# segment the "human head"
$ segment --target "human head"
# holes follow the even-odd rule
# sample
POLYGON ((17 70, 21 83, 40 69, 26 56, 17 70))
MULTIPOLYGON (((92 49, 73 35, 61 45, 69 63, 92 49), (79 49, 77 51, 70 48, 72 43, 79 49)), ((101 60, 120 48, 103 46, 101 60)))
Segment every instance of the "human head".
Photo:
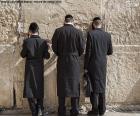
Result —
POLYGON ((100 17, 95 17, 93 20, 92 26, 94 27, 92 28, 101 28, 102 26, 102 22, 100 17))
POLYGON ((69 14, 65 16, 65 23, 73 23, 74 21, 73 16, 70 14, 69 14))
POLYGON ((34 34, 39 33, 39 27, 37 23, 36 22, 32 22, 29 27, 29 32, 30 34, 34 34))

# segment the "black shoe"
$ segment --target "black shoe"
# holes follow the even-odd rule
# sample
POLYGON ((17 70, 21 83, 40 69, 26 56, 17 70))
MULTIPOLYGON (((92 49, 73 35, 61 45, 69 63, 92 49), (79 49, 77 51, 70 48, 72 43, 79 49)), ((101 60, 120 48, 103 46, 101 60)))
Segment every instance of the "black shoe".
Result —
POLYGON ((66 116, 66 108, 64 107, 65 108, 59 107, 58 110, 58 116, 66 116))
POLYGON ((95 114, 95 112, 91 110, 92 111, 88 111, 87 115, 89 115, 90 116, 90 115, 94 116, 98 116, 98 114, 95 114))
POLYGON ((61 114, 59 112, 57 116, 66 116, 66 114, 61 114))
POLYGON ((70 116, 78 116, 80 114, 78 113, 70 113, 70 116))
POLYGON ((6 110, 4 108, 0 108, 0 113, 4 111, 6 110))
POLYGON ((42 108, 41 110, 41 108, 38 104, 38 111, 37 109, 38 115, 39 116, 44 116, 44 112, 42 108))
POLYGON ((70 116, 78 116, 79 114, 79 112, 78 111, 74 111, 70 110, 70 116))
POLYGON ((66 112, 61 112, 59 111, 57 115, 60 116, 66 116, 66 112))
POLYGON ((40 108, 38 111, 38 116, 44 116, 44 114, 42 110, 40 108))
POLYGON ((37 110, 36 109, 32 109, 32 116, 38 116, 37 110))
POLYGON ((99 116, 106 116, 104 114, 100 114, 99 116))
POLYGON ((33 111, 32 116, 38 116, 36 112, 35 114, 33 111))

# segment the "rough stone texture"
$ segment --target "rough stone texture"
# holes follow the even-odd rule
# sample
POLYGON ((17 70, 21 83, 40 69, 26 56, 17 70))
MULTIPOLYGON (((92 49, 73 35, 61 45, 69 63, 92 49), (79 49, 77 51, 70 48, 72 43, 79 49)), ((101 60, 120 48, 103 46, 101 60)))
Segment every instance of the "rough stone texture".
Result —
POLYGON ((140 96, 139 92, 140 86, 139 87, 140 74, 140 69, 139 71, 140 63, 140 13, 140 1, 138 0, 133 1, 129 0, 108 0, 104 2, 105 11, 104 9, 105 15, 105 20, 106 24, 105 26, 106 30, 110 32, 112 34, 112 38, 114 46, 114 55, 109 59, 108 76, 108 86, 107 93, 108 102, 111 103, 135 104, 140 104, 140 96))
POLYGON ((0 81, 1 79, 0 84, 0 105, 5 105, 3 106, 11 107, 13 103, 13 102, 14 101, 9 99, 13 99, 13 88, 12 90, 13 86, 13 65, 14 65, 12 61, 13 61, 13 56, 11 55, 13 52, 14 46, 10 46, 10 45, 8 46, 0 46, 0 57, 1 55, 0 60, 0 81))
MULTIPOLYGON (((1 113, 1 116, 12 116, 10 115, 15 116, 31 116, 31 114, 27 112, 22 110, 23 111, 15 110, 17 111, 13 110, 12 111, 8 111, 4 112, 1 113)), ((113 112, 109 111, 108 113, 107 111, 105 115, 108 116, 139 116, 140 114, 140 112, 113 112)), ((57 114, 56 113, 52 113, 48 115, 46 116, 57 116, 57 114)), ((81 114, 78 116, 87 116, 87 114, 81 114)))
POLYGON ((9 43, 7 44, 15 42, 16 40, 15 36, 16 32, 18 17, 18 13, 17 9, 12 6, 5 6, 7 7, 0 5, 1 6, 0 11, 0 37, 1 35, 0 40, 1 43, 6 43, 4 44, 9 43))
MULTIPOLYGON (((0 63, 0 94, 0 106, 9 107, 13 107, 15 102, 18 108, 27 108, 27 101, 22 97, 24 76, 24 60, 20 58, 19 53, 21 49, 21 45, 24 38, 18 36, 17 31, 19 27, 19 21, 22 26, 22 30, 27 33, 30 22, 34 21, 38 23, 40 27, 40 37, 51 39, 52 36, 55 29, 63 24, 63 19, 66 14, 71 13, 75 17, 75 21, 76 27, 82 30, 84 34, 89 28, 92 18, 99 15, 103 18, 104 25, 104 29, 108 31, 112 34, 112 38, 114 49, 114 55, 108 58, 107 91, 107 100, 108 104, 140 104, 140 91, 139 93, 140 85, 140 0, 62 0, 62 3, 43 3, 45 4, 37 3, 39 4, 31 3, 21 3, 22 7, 20 9, 18 3, 14 4, 0 4, 0 63)), ((52 52, 52 56, 50 60, 45 62, 45 106, 51 108, 57 105, 56 88, 56 58, 52 52)))

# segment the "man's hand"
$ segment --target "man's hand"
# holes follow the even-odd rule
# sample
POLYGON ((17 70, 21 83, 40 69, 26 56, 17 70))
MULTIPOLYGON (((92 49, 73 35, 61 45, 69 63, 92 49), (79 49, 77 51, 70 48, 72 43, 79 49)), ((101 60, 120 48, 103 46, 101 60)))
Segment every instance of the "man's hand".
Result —
POLYGON ((87 85, 87 81, 85 80, 84 79, 83 83, 84 89, 87 85))
POLYGON ((84 69, 84 73, 87 73, 89 71, 86 69, 84 69))

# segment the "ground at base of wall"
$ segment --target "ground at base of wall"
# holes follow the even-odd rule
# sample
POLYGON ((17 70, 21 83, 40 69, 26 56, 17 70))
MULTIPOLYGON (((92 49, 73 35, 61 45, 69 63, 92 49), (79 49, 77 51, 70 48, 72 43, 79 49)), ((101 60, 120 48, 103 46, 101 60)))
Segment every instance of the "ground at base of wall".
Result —
MULTIPOLYGON (((136 113, 136 112, 140 113, 140 104, 136 105, 132 105, 126 104, 127 105, 123 104, 125 105, 119 104, 116 104, 112 105, 107 105, 107 112, 115 112, 128 113, 128 112, 131 113, 136 113)), ((80 111, 82 114, 86 114, 88 110, 89 111, 91 108, 91 104, 85 104, 80 107, 80 111)), ((140 114, 138 115, 140 116, 140 114)))
MULTIPOLYGON (((108 112, 104 115, 107 116, 140 116, 140 113, 126 113, 112 112, 108 112)), ((29 114, 12 114, 12 116, 32 116, 29 114)), ((11 116, 11 114, 7 115, 9 114, 1 115, 0 113, 0 116, 11 116)), ((51 114, 49 115, 45 115, 48 116, 58 116, 55 114, 51 114)), ((81 116, 87 116, 85 115, 78 115, 81 116)))
MULTIPOLYGON (((140 116, 140 105, 110 105, 112 106, 107 105, 107 110, 105 116, 140 116)), ((27 109, 19 109, 15 108, 9 109, 5 109, 1 108, 0 111, 0 116, 31 116, 30 111, 27 109)), ((86 116, 88 110, 89 111, 91 108, 91 104, 83 104, 85 105, 81 105, 80 110, 80 115, 78 116, 86 116)), ((46 111, 49 111, 49 113, 48 115, 43 115, 46 116, 57 116, 56 114, 57 108, 52 108, 54 109, 45 108, 48 110, 45 110, 45 114, 47 114, 48 112, 46 111)), ((68 108, 67 111, 68 111, 67 113, 68 115, 66 116, 69 116, 69 112, 70 108, 68 108)))
MULTIPOLYGON (((31 115, 28 111, 18 110, 7 110, 2 112, 1 111, 0 116, 31 116, 31 115)), ((140 111, 139 111, 135 112, 137 111, 133 112, 135 111, 131 112, 116 112, 108 111, 108 109, 105 115, 106 116, 140 116, 140 111)), ((55 113, 51 113, 47 115, 43 115, 46 116, 57 116, 57 114, 55 113)), ((81 114, 78 116, 86 116, 86 114, 81 114)))

